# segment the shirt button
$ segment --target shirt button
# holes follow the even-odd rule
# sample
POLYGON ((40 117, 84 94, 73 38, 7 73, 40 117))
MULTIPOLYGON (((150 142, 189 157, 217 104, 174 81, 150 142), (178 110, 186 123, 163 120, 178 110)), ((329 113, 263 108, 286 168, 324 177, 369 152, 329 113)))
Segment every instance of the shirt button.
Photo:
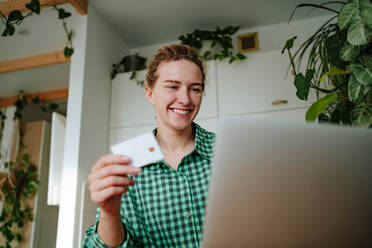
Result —
POLYGON ((186 215, 187 218, 190 218, 191 217, 191 213, 189 212, 187 212, 186 215))

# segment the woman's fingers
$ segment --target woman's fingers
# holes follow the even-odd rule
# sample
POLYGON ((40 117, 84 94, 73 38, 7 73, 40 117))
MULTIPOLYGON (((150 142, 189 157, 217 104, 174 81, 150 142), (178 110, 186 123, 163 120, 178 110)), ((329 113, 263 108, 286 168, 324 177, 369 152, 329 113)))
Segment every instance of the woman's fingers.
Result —
POLYGON ((99 191, 105 189, 109 187, 116 186, 121 186, 123 187, 130 186, 134 185, 135 181, 132 179, 122 176, 109 176, 100 180, 96 180, 90 184, 90 191, 92 192, 99 191))
POLYGON ((112 164, 104 167, 90 174, 88 178, 91 183, 95 180, 100 179, 102 179, 108 176, 115 175, 121 176, 132 175, 136 175, 140 173, 141 172, 141 168, 133 167, 134 166, 124 165, 112 164))
POLYGON ((128 165, 131 159, 122 155, 105 155, 100 158, 94 165, 88 178, 89 179, 90 187, 89 186, 92 201, 96 203, 101 209, 109 212, 120 207, 120 196, 128 191, 128 186, 134 185, 134 180, 127 177, 127 175, 136 175, 140 173, 142 169, 128 165))
POLYGON ((121 186, 112 186, 99 191, 91 191, 91 197, 92 201, 96 203, 97 205, 101 205, 110 198, 112 197, 121 195, 127 192, 128 190, 128 188, 121 186))
POLYGON ((109 155, 105 155, 100 158, 93 166, 92 169, 92 173, 108 165, 113 164, 127 164, 130 162, 130 158, 126 156, 122 155, 118 155, 110 154, 109 155))

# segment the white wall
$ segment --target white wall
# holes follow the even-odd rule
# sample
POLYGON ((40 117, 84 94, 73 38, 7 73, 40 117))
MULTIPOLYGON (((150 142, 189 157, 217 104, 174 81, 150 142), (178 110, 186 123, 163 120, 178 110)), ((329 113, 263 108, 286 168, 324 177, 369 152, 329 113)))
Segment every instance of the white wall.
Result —
POLYGON ((57 238, 57 247, 61 248, 70 247, 78 247, 80 242, 81 223, 85 218, 80 211, 81 207, 82 189, 83 182, 87 180, 91 167, 98 157, 107 153, 108 141, 110 91, 111 83, 110 77, 111 65, 119 60, 129 50, 124 42, 96 11, 93 7, 89 6, 88 15, 80 17, 73 29, 76 30, 76 37, 74 41, 75 53, 72 58, 71 64, 66 133, 61 192, 61 199, 57 238))
MULTIPOLYGON (((238 44, 237 43, 237 35, 249 33, 254 32, 258 32, 259 38, 259 42, 260 50, 256 52, 271 50, 282 49, 286 41, 294 36, 298 37, 295 42, 295 46, 299 46, 303 42, 320 27, 320 24, 329 19, 330 15, 291 22, 290 24, 284 23, 277 24, 258 27, 247 29, 240 29, 237 33, 233 38, 233 45, 235 50, 237 51, 238 44)), ((133 55, 137 51, 139 55, 147 57, 149 59, 155 54, 158 49, 164 46, 169 44, 180 43, 176 36, 175 39, 170 41, 158 44, 142 47, 137 47, 130 50, 133 55)), ((245 54, 249 57, 249 52, 245 54)))

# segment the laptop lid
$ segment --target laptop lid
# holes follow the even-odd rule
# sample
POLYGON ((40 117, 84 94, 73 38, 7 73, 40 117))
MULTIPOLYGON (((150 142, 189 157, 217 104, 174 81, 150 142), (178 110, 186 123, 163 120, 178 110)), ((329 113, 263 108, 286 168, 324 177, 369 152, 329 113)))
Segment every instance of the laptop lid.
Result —
POLYGON ((216 150, 210 185, 203 236, 203 247, 368 247, 372 245, 372 130, 347 127, 312 124, 263 119, 255 117, 225 117, 220 119, 216 142, 216 150))

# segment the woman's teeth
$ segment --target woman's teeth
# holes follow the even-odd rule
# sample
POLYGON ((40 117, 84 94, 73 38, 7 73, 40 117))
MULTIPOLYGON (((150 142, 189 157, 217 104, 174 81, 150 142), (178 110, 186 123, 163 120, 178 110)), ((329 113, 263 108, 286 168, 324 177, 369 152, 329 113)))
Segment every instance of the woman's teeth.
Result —
POLYGON ((191 112, 191 110, 187 110, 175 109, 170 109, 174 112, 180 114, 187 114, 191 112))

